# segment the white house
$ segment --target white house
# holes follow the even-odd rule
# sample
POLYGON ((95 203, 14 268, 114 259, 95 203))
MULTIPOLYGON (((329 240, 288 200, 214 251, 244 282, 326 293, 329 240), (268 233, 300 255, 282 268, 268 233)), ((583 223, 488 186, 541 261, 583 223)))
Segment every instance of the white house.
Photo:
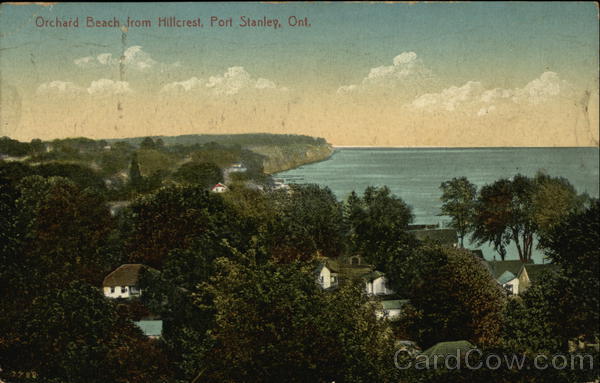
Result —
POLYGON ((333 270, 329 267, 328 268, 324 262, 318 267, 316 271, 317 277, 317 281, 323 289, 328 289, 332 288, 337 287, 338 283, 338 273, 333 270))
POLYGON ((387 286, 387 280, 384 274, 378 271, 375 271, 370 273, 363 276, 366 284, 366 291, 368 295, 388 295, 395 294, 393 290, 387 286))
POLYGON ((399 317, 402 311, 403 306, 409 302, 409 300, 404 299, 402 300, 387 300, 381 301, 382 306, 382 310, 376 310, 376 316, 380 318, 385 317, 389 319, 395 319, 399 317))
POLYGON ((247 171, 246 167, 244 167, 242 163, 237 162, 237 163, 230 164, 232 165, 227 169, 231 172, 245 172, 247 171))
POLYGON ((139 274, 144 265, 140 264, 125 264, 120 266, 112 272, 106 276, 103 282, 103 291, 104 295, 110 298, 132 298, 141 296, 141 291, 138 284, 139 278, 139 274))
POLYGON ((218 183, 212 187, 211 190, 212 192, 217 193, 223 193, 227 191, 228 189, 229 188, 225 185, 221 183, 218 183))

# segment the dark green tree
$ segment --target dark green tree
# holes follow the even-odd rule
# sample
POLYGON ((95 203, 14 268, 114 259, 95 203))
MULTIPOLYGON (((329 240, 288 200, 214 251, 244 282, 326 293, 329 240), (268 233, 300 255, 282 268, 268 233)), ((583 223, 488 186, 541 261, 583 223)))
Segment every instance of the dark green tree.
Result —
POLYGON ((388 187, 380 188, 368 187, 361 198, 354 191, 349 197, 345 205, 345 219, 349 227, 350 252, 360 255, 369 262, 373 263, 377 267, 384 267, 390 253, 407 241, 405 239, 408 225, 413 219, 411 208, 400 198, 392 194, 388 187))
POLYGON ((393 340, 385 322, 374 315, 374 306, 362 292, 362 286, 346 286, 333 293, 323 292, 315 281, 313 264, 294 263, 257 265, 249 258, 245 263, 228 260, 218 260, 218 275, 202 289, 203 293, 195 295, 198 306, 213 305, 215 312, 215 326, 210 334, 214 345, 211 352, 207 354, 203 369, 197 375, 199 380, 209 382, 237 381, 254 382, 275 381, 298 382, 360 382, 369 381, 388 382, 397 381, 397 374, 393 362, 393 340))
POLYGON ((223 181, 223 172, 218 166, 213 163, 205 162, 200 163, 196 162, 189 162, 180 166, 173 175, 173 178, 181 182, 200 185, 203 187, 208 188, 213 186, 217 183, 223 181))
POLYGON ((464 238, 471 230, 477 195, 477 187, 465 177, 460 177, 451 179, 453 180, 443 182, 440 187, 443 193, 441 197, 442 204, 441 211, 441 215, 445 215, 452 218, 451 225, 457 232, 460 239, 461 247, 464 247, 464 238))
POLYGON ((425 245, 413 254, 405 263, 412 266, 405 271, 410 274, 404 278, 409 287, 409 295, 410 303, 400 319, 399 327, 403 334, 414 340, 423 348, 427 348, 436 343, 446 341, 467 340, 482 346, 496 344, 499 340, 504 302, 504 293, 485 268, 481 261, 465 250, 425 245))

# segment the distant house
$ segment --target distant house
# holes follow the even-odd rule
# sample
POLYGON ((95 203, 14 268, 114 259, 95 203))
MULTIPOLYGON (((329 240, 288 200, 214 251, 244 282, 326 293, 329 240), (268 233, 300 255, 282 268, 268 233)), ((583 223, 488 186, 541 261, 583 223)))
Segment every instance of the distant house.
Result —
POLYGON ((484 261, 484 264, 495 280, 506 290, 509 295, 513 294, 518 296, 519 292, 519 280, 517 276, 524 264, 519 260, 512 260, 498 261, 494 260, 492 261, 484 261))
POLYGON ((223 193, 227 191, 228 189, 229 188, 225 185, 221 183, 218 183, 212 187, 211 190, 212 192, 217 193, 223 193))
POLYGON ((125 264, 120 266, 104 278, 103 285, 103 291, 104 295, 110 298, 132 298, 141 296, 141 291, 139 287, 139 275, 144 265, 140 264, 125 264))
POLYGON ((456 230, 452 229, 426 229, 424 230, 409 230, 415 237, 421 241, 429 241, 433 242, 438 243, 443 246, 452 247, 458 247, 458 236, 456 230))
POLYGON ((131 204, 131 201, 112 201, 107 203, 110 211, 111 216, 115 216, 121 211, 131 204))
POLYGON ((245 172, 247 171, 246 167, 244 167, 242 163, 237 162, 232 164, 231 165, 228 169, 229 172, 245 172))
POLYGON ((383 310, 375 312, 378 317, 385 317, 389 319, 395 319, 399 317, 401 313, 403 308, 410 300, 405 299, 400 300, 385 300, 381 301, 382 306, 383 310))
POLYGON ((468 352, 476 348, 473 344, 465 340, 460 340, 458 341, 440 342, 422 352, 422 355, 427 356, 428 366, 435 367, 442 366, 447 357, 451 356, 458 357, 463 360, 468 356, 468 352))
POLYGON ((387 286, 387 280, 385 276, 382 272, 377 271, 373 271, 363 276, 366 284, 366 291, 368 295, 388 295, 395 294, 393 290, 387 286))
POLYGON ((316 271, 318 284, 325 290, 337 287, 339 282, 338 275, 337 271, 333 269, 325 263, 320 264, 316 271))
POLYGON ((146 336, 152 339, 157 339, 162 336, 163 320, 142 320, 134 322, 142 331, 146 336))
POLYGON ((558 266, 554 264, 524 264, 520 270, 517 276, 518 282, 518 293, 521 294, 523 293, 545 273, 552 273, 558 271, 558 266))

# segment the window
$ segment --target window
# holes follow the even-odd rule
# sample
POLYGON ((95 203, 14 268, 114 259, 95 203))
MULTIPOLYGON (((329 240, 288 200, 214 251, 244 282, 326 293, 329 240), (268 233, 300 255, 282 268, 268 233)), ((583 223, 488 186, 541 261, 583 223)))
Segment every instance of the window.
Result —
POLYGON ((121 287, 121 293, 126 293, 127 291, 127 287, 121 287))
POLYGON ((112 293, 110 294, 115 293, 115 287, 113 286, 114 287, 110 287, 110 291, 112 293))

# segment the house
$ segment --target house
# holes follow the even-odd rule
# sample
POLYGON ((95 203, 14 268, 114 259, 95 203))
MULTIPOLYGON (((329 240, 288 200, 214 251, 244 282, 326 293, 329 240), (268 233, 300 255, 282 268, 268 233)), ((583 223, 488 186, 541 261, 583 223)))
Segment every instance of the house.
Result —
POLYGON ((498 261, 495 260, 491 261, 483 261, 484 265, 488 270, 494 279, 506 290, 509 295, 518 295, 519 291, 519 281, 517 277, 523 265, 523 263, 519 260, 512 260, 498 261))
POLYGON ((518 283, 518 293, 521 294, 524 292, 543 275, 546 273, 552 273, 558 271, 558 266, 554 264, 524 264, 517 275, 518 283))
POLYGON ((327 262, 322 262, 319 266, 316 271, 318 284, 325 290, 337 287, 339 282, 338 275, 337 271, 331 268, 331 266, 327 266, 327 262))
POLYGON ((140 271, 146 266, 139 264, 125 264, 120 266, 104 278, 103 285, 103 292, 106 297, 113 298, 132 298, 141 296, 141 291, 138 284, 140 271))
POLYGON ((374 271, 362 276, 366 284, 366 291, 368 295, 388 295, 395 294, 393 290, 387 286, 387 280, 385 276, 382 272, 374 271))
POLYGON ((451 356, 460 358, 461 361, 468 357, 468 352, 477 348, 473 344, 465 340, 455 341, 441 342, 436 344, 422 352, 420 355, 426 356, 427 366, 438 367, 438 366, 442 367, 447 359, 446 358, 451 356))
POLYGON ((377 310, 376 315, 381 318, 381 317, 385 317, 389 319, 395 319, 399 317, 402 311, 403 306, 407 304, 410 301, 406 299, 397 300, 385 300, 381 301, 382 306, 383 310, 377 310))
POLYGON ((456 230, 452 229, 426 229, 424 230, 409 230, 408 232, 413 234, 418 240, 423 241, 428 241, 440 244, 440 245, 450 247, 458 247, 459 242, 458 237, 456 230))
POLYGON ((133 321, 142 331, 146 336, 152 339, 156 339, 160 338, 162 334, 163 322, 162 320, 142 320, 138 321, 133 321))
POLYGON ((244 167, 242 163, 237 162, 232 164, 231 165, 228 169, 229 172, 245 172, 247 171, 246 167, 244 167))
POLYGON ((227 191, 228 189, 229 188, 225 185, 221 183, 218 183, 212 187, 211 190, 212 192, 217 193, 223 193, 227 191))

